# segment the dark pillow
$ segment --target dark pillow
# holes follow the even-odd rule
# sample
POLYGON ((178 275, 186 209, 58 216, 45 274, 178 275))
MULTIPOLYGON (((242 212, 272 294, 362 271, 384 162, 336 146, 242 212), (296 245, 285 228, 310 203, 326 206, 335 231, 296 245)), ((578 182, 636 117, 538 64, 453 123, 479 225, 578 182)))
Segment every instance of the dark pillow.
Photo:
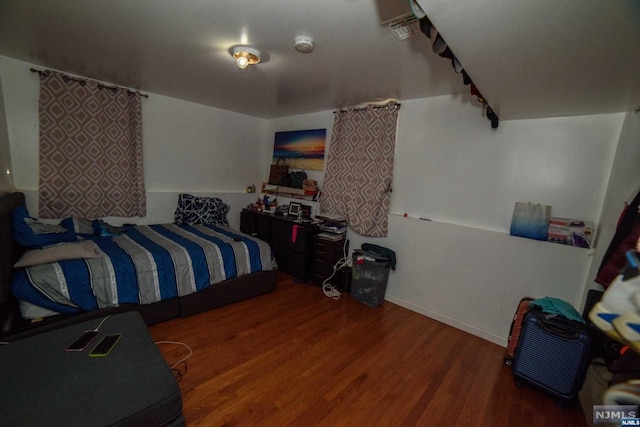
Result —
POLYGON ((30 217, 28 211, 25 206, 19 206, 13 211, 12 216, 13 237, 16 242, 23 246, 30 248, 40 248, 66 242, 73 242, 77 241, 76 234, 59 225, 51 225, 42 223, 34 218, 30 217))
POLYGON ((199 197, 188 194, 180 194, 176 211, 174 215, 176 225, 189 224, 189 225, 200 224, 210 224, 215 225, 228 226, 227 214, 231 206, 224 203, 221 199, 213 197, 199 197))
POLYGON ((102 220, 98 219, 92 221, 93 226, 94 234, 103 237, 111 237, 115 235, 121 234, 126 232, 127 227, 119 227, 111 225, 102 220))

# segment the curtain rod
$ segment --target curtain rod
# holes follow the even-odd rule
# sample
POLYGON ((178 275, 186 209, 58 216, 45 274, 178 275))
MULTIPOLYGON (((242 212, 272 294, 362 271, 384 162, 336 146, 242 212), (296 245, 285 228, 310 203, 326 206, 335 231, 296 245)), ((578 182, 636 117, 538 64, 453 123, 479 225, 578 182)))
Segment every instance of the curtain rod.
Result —
POLYGON ((365 106, 357 107, 353 107, 343 108, 333 111, 333 113, 342 112, 346 112, 350 109, 353 109, 355 111, 361 111, 366 110, 371 105, 374 110, 377 109, 388 109, 390 105, 398 109, 400 108, 401 104, 402 103, 396 102, 387 102, 389 103, 379 104, 369 104, 365 106))
MULTIPOLYGON (((63 74, 63 78, 66 82, 71 81, 75 81, 83 84, 85 83, 85 79, 76 78, 63 74)), ((30 72, 37 72, 41 77, 45 77, 49 75, 49 70, 39 70, 34 68, 30 68, 30 72)), ((98 87, 108 89, 117 90, 118 86, 109 86, 98 82, 98 87)), ((148 98, 149 96, 145 94, 140 93, 140 96, 143 97, 148 98)), ((135 93, 135 91, 124 88, 130 93, 135 93)))

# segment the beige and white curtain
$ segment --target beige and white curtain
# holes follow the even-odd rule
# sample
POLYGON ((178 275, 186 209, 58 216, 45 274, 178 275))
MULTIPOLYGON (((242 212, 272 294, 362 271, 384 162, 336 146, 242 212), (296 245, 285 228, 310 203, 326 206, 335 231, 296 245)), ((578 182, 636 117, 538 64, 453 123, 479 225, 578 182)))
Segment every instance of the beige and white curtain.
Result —
POLYGON ((392 185, 397 120, 399 104, 392 103, 384 105, 370 105, 364 108, 352 108, 336 111, 334 119, 334 124, 326 166, 320 210, 324 212, 338 213, 346 217, 350 227, 356 232, 364 236, 379 237, 386 236, 388 231, 388 215, 392 185))
POLYGON ((76 78, 52 71, 40 72, 41 80, 39 103, 40 139, 39 198, 39 216, 43 218, 64 218, 72 215, 90 218, 108 216, 145 216, 146 206, 143 171, 141 94, 122 88, 104 86, 95 81, 76 78))

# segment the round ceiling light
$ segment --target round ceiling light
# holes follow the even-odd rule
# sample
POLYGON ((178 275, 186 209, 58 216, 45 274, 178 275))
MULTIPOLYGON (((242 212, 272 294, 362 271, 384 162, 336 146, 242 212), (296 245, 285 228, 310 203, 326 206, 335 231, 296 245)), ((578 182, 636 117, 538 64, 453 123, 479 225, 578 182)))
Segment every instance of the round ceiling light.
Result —
POLYGON ((294 43, 295 50, 301 53, 309 53, 313 50, 314 46, 314 42, 312 38, 307 36, 297 36, 295 39, 295 45, 294 43))
POLYGON ((239 45, 232 48, 232 55, 236 61, 238 68, 242 69, 246 69, 250 65, 254 65, 259 63, 261 59, 259 51, 251 47, 243 45, 239 45))

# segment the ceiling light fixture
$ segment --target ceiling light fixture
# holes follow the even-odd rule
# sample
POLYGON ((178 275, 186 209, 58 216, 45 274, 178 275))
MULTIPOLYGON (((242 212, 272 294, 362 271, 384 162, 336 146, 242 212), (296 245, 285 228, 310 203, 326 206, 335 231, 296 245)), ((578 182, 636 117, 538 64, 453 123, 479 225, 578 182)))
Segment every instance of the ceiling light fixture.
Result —
POLYGON ((259 63, 261 59, 260 57, 260 53, 258 50, 246 45, 240 45, 232 47, 231 51, 232 55, 236 61, 238 68, 242 69, 246 69, 250 65, 254 65, 259 63))

